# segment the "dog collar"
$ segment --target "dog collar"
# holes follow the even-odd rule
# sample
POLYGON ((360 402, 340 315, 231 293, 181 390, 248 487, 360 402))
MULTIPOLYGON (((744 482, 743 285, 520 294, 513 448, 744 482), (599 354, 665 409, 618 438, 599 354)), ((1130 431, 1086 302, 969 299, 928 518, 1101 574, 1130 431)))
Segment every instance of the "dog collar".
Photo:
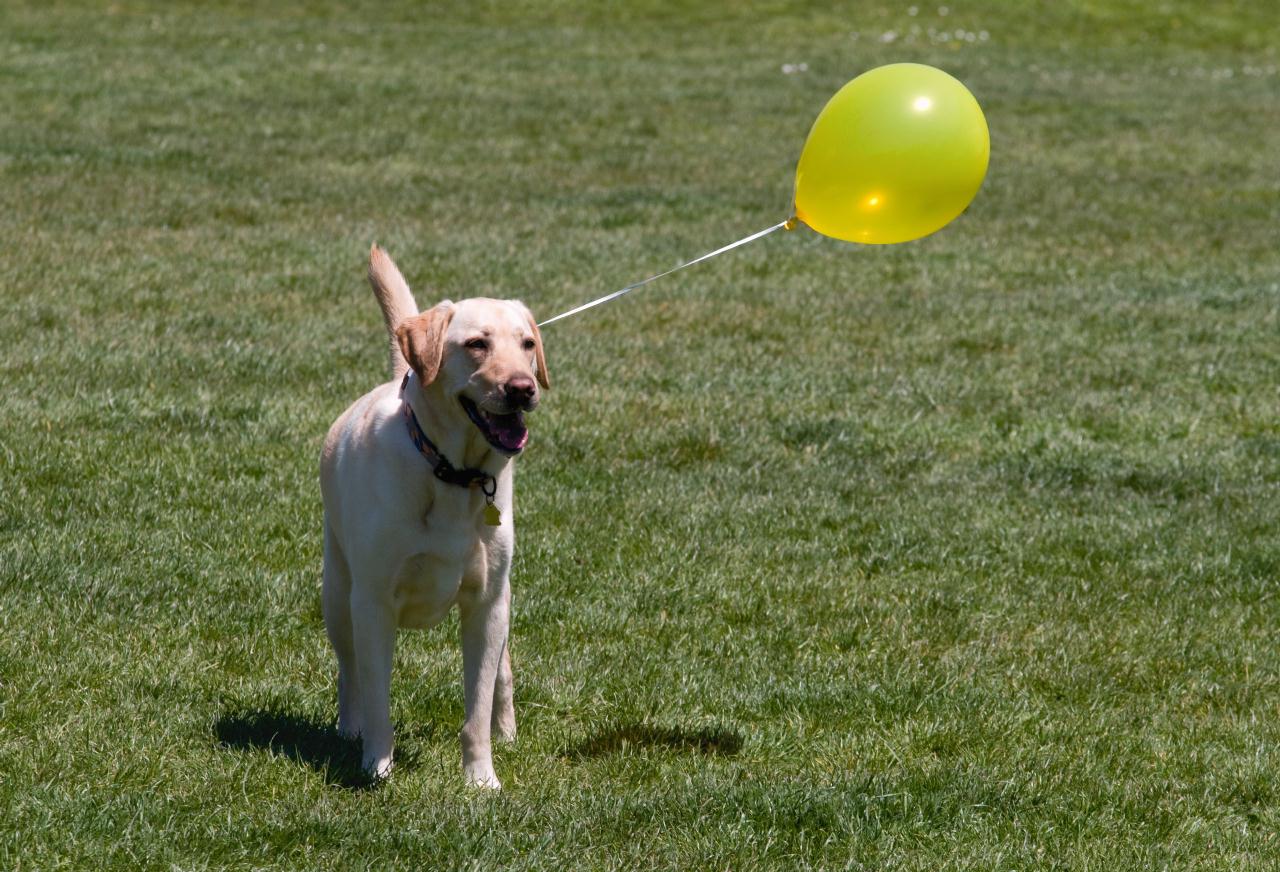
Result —
POLYGON ((411 371, 406 373, 400 388, 404 416, 411 441, 428 462, 436 479, 463 488, 479 487, 486 500, 484 519, 489 526, 500 526, 500 511, 495 504, 496 478, 484 470, 473 468, 459 469, 453 466, 422 429, 410 404, 404 395, 411 375, 411 371))

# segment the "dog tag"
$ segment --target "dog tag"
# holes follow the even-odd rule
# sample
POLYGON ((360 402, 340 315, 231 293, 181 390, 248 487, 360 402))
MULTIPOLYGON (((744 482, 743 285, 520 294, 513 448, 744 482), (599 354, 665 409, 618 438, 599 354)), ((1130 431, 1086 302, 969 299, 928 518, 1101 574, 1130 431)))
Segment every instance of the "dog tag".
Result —
POLYGON ((485 523, 489 526, 494 527, 500 526, 501 522, 501 514, 499 509, 494 503, 489 503, 485 506, 483 515, 485 523))

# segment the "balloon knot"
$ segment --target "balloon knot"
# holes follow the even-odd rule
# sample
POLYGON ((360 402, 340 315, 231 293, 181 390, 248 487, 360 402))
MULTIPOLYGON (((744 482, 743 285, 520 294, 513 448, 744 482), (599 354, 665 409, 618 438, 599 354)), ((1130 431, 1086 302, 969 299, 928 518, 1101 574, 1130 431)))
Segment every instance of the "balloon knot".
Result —
POLYGON ((789 231, 795 229, 799 222, 798 217, 793 215, 783 225, 783 229, 789 231))

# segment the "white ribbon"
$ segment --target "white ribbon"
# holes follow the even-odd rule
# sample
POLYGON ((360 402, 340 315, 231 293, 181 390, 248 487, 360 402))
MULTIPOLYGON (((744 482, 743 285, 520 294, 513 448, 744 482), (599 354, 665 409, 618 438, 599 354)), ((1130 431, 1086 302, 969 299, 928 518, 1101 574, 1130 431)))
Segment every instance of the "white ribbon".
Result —
POLYGON ((789 219, 764 230, 757 232, 656 275, 651 276, 640 281, 555 316, 538 324, 539 328, 618 298, 653 281, 741 246, 781 229, 793 227, 795 219, 789 219))

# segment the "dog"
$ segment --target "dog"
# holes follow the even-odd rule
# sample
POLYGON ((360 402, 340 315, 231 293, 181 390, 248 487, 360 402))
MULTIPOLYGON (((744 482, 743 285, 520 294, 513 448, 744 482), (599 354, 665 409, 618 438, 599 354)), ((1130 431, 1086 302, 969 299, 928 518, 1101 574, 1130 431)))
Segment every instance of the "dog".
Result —
POLYGON ((389 381, 356 401, 331 425, 321 453, 320 476, 324 510, 322 605, 327 634, 338 659, 338 730, 345 736, 362 740, 362 768, 375 779, 387 777, 392 767, 393 735, 388 698, 397 628, 428 628, 440 622, 454 606, 459 607, 463 656, 465 714, 460 736, 465 781, 473 787, 501 789, 492 761, 491 737, 514 741, 513 679, 508 645, 511 595, 509 574, 514 546, 513 461, 529 440, 524 414, 533 411, 549 383, 540 331, 523 303, 480 298, 442 302, 421 314, 406 282, 385 250, 372 246, 367 273, 391 339, 389 381))

